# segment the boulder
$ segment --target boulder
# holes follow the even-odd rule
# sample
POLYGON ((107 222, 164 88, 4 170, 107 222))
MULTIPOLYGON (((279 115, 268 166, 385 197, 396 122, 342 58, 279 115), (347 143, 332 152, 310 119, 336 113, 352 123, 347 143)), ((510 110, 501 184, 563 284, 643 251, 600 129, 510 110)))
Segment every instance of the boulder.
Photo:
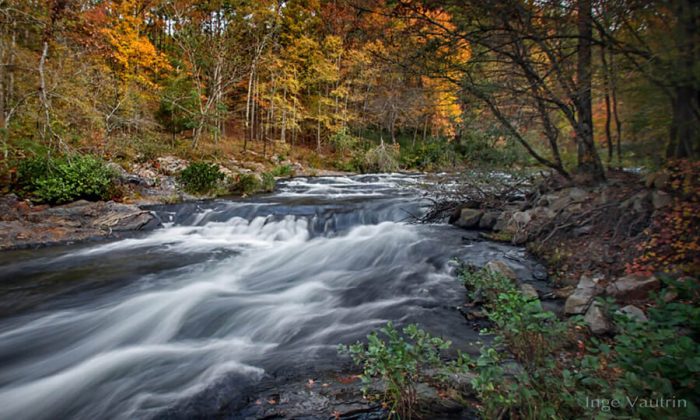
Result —
POLYGON ((591 305, 586 312, 584 317, 584 321, 589 327, 592 333, 596 335, 600 335, 605 334, 611 331, 612 327, 611 323, 607 318, 605 314, 601 305, 596 302, 591 305))
POLYGON ((581 188, 577 187, 573 187, 565 190, 568 196, 572 202, 579 203, 586 201, 588 198, 588 192, 581 188))
POLYGON ((479 228, 484 229, 493 229, 496 224, 500 214, 499 212, 491 211, 486 211, 482 216, 479 222, 479 228))
POLYGON ((657 210, 667 206, 671 204, 672 200, 671 195, 663 191, 656 190, 651 195, 651 199, 653 207, 657 210))
POLYGON ((156 159, 157 167, 161 173, 172 176, 177 174, 186 168, 190 163, 186 160, 182 159, 175 156, 164 156, 156 159))
POLYGON ((607 294, 623 301, 640 300, 647 298, 649 293, 660 288, 660 281, 653 275, 645 278, 634 276, 627 276, 619 278, 611 283, 605 290, 607 294))
POLYGON ((653 186, 657 189, 661 189, 665 188, 670 180, 670 176, 668 172, 663 171, 658 173, 657 173, 653 181, 653 186))
POLYGON ((506 263, 500 260, 491 260, 483 267, 493 273, 497 273, 502 275, 508 278, 513 281, 517 281, 517 275, 513 269, 509 267, 506 263))
POLYGON ((522 295, 526 297, 537 299, 539 298, 539 295, 537 291, 532 285, 525 283, 524 283, 519 286, 519 289, 522 295))
POLYGON ((478 227, 480 221, 484 213, 483 211, 469 208, 463 208, 460 212, 459 216, 454 223, 456 226, 464 228, 473 228, 478 227))
POLYGON ((551 202, 549 206, 552 211, 558 212, 569 206, 573 201, 571 197, 567 194, 568 195, 564 195, 560 196, 552 202, 551 202))
POLYGON ((597 284, 597 279, 585 275, 581 277, 577 286, 573 293, 568 297, 565 303, 564 312, 569 315, 584 314, 595 297, 600 294, 600 290, 597 284))
POLYGON ((631 305, 627 305, 619 310, 619 313, 623 314, 639 322, 645 322, 649 320, 641 309, 635 306, 631 305))

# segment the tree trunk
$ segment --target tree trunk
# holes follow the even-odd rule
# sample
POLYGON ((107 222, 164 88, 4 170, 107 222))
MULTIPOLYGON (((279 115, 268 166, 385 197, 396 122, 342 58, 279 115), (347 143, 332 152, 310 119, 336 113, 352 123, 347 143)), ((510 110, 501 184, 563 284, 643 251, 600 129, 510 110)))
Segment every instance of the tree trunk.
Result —
POLYGON ((603 86, 606 117, 605 120, 605 128, 606 142, 608 149, 607 163, 610 165, 613 157, 613 144, 611 132, 611 105, 609 73, 611 70, 608 66, 606 55, 606 50, 604 46, 600 46, 600 54, 602 69, 603 86))
POLYGON ((591 0, 578 0, 578 22, 579 38, 577 72, 578 90, 575 104, 578 114, 577 126, 575 127, 578 150, 578 171, 590 177, 596 182, 605 180, 604 170, 594 143, 593 131, 591 90, 592 82, 592 13, 591 0))
POLYGON ((700 17, 700 6, 692 0, 676 1, 675 10, 678 20, 678 59, 674 67, 675 75, 672 104, 672 121, 670 129, 670 138, 666 153, 668 158, 696 158, 700 156, 700 93, 696 73, 697 62, 700 58, 700 49, 697 44, 700 40, 700 32, 697 22, 700 17))

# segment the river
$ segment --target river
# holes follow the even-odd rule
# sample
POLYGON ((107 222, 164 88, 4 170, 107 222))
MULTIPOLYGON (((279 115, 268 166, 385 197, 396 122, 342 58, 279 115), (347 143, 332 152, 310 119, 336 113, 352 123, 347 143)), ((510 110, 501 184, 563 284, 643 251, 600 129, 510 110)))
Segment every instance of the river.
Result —
POLYGON ((464 301, 464 290, 455 277, 453 257, 478 265, 497 258, 506 260, 522 278, 541 277, 541 269, 519 248, 475 239, 477 235, 446 225, 421 225, 409 223, 410 217, 426 210, 418 185, 425 180, 419 175, 384 174, 337 177, 297 178, 279 182, 275 193, 246 199, 219 200, 153 207, 165 227, 114 241, 0 253, 0 419, 121 419, 163 417, 236 417, 236 401, 243 401, 254 386, 265 379, 304 377, 313 371, 331 371, 349 364, 335 352, 338 343, 352 343, 390 320, 400 325, 416 321, 431 333, 453 340, 455 346, 466 350, 477 335, 457 309, 464 301))

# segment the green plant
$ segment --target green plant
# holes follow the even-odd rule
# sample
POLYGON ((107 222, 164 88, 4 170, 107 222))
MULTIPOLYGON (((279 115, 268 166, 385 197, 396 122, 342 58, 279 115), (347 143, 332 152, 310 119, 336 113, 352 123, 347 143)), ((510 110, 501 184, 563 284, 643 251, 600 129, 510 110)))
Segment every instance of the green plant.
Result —
POLYGON ((230 192, 235 194, 248 195, 256 192, 260 190, 262 185, 262 180, 255 174, 240 174, 237 179, 235 183, 230 187, 230 192))
POLYGON ((276 182, 274 176, 270 173, 265 172, 261 175, 262 180, 260 189, 265 192, 273 192, 275 188, 276 184, 276 182))
POLYGON ((178 181, 182 184, 184 189, 189 193, 196 194, 204 194, 212 192, 216 187, 219 181, 224 179, 225 175, 220 170, 217 164, 202 162, 193 162, 178 175, 178 181))
POLYGON ((399 170, 399 152, 398 147, 390 146, 383 144, 367 151, 364 155, 364 160, 362 166, 363 172, 394 172, 399 170))
POLYGON ((378 331, 386 338, 382 339, 375 331, 367 336, 368 344, 364 344, 359 342, 350 346, 340 346, 338 351, 350 355, 355 363, 363 367, 363 372, 361 376, 366 392, 373 379, 378 378, 384 382, 384 394, 381 398, 391 406, 390 417, 397 415, 403 418, 410 418, 414 413, 417 401, 416 384, 420 381, 423 369, 430 367, 443 367, 440 357, 440 351, 449 348, 451 343, 440 338, 432 336, 414 324, 408 325, 402 330, 403 335, 389 322, 378 331))
POLYGON ((287 177, 292 175, 293 173, 293 169, 291 165, 280 165, 273 168, 273 170, 269 173, 273 176, 276 177, 287 177))
POLYGON ((336 152, 343 154, 356 148, 359 143, 359 139, 353 136, 348 132, 347 128, 343 127, 337 132, 332 135, 329 140, 336 152))
POLYGON ((77 199, 98 200, 109 198, 114 191, 114 179, 117 174, 99 158, 88 155, 76 155, 76 156, 56 158, 37 157, 21 162, 18 168, 18 184, 21 193, 32 196, 39 201, 54 204, 66 203, 77 199))

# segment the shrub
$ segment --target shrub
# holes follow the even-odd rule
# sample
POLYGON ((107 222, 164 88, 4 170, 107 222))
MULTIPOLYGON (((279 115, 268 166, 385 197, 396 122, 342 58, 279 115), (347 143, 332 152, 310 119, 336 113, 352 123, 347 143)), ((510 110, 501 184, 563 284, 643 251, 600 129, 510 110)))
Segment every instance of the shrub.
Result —
POLYGON ((274 177, 284 177, 291 176, 293 173, 293 169, 291 165, 281 165, 277 166, 272 170, 270 174, 274 177))
POLYGON ((378 146, 367 151, 364 156, 364 161, 362 167, 363 171, 368 172, 394 172, 399 170, 399 152, 398 147, 383 145, 378 146))
POLYGON ((434 141, 430 142, 421 143, 412 147, 406 147, 401 149, 400 158, 401 165, 406 168, 417 168, 423 170, 446 166, 450 165, 456 161, 457 157, 453 145, 444 141, 442 142, 434 141))
POLYGON ((117 174, 100 159, 89 155, 78 155, 68 158, 45 158, 41 157, 26 160, 20 163, 18 170, 18 183, 22 193, 31 195, 39 201, 54 204, 61 204, 79 199, 100 200, 109 198, 114 190, 113 180, 117 174))
POLYGON ((410 418, 416 408, 417 397, 415 388, 421 377, 421 371, 430 367, 441 367, 440 351, 449 348, 451 343, 435 337, 420 329, 414 324, 409 325, 403 329, 403 335, 396 330, 391 321, 379 330, 385 339, 380 338, 376 332, 370 333, 367 337, 368 341, 367 346, 359 342, 350 346, 340 346, 338 351, 350 355, 356 364, 362 366, 363 370, 361 377, 366 392, 373 379, 378 378, 384 382, 384 394, 382 399, 391 406, 390 417, 397 414, 402 418, 410 418))
POLYGON ((332 135, 329 140, 336 152, 343 154, 354 149, 358 146, 359 139, 353 136, 348 132, 347 128, 344 127, 339 131, 332 135))
POLYGON ((225 175, 220 170, 216 164, 203 162, 195 162, 191 164, 179 174, 178 179, 188 193, 197 194, 204 194, 212 192, 216 187, 218 182, 224 179, 225 175))
POLYGON ((274 178, 271 174, 264 174, 261 176, 253 173, 248 174, 240 174, 237 180, 230 188, 231 193, 243 195, 249 195, 263 190, 270 191, 274 190, 275 183, 274 178))
POLYGON ((271 173, 267 173, 267 172, 262 174, 262 180, 261 187, 260 189, 265 192, 273 192, 275 188, 276 184, 276 182, 274 177, 271 173))

